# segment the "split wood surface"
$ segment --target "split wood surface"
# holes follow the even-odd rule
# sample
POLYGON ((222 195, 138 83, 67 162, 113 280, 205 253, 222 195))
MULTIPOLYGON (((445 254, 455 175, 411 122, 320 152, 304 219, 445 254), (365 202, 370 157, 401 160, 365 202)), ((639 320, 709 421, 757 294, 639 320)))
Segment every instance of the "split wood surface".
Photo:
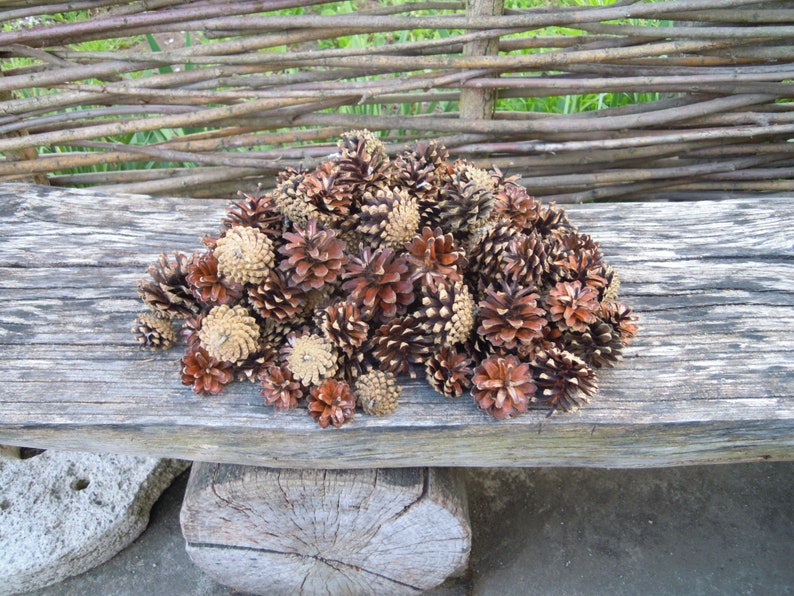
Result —
POLYGON ((180 384, 180 348, 158 354, 139 350, 130 330, 135 315, 143 309, 134 286, 162 251, 194 252, 202 235, 214 233, 227 202, 218 200, 159 198, 6 183, 0 191, 0 444, 116 452, 287 468, 356 468, 430 466, 568 466, 645 467, 717 462, 794 459, 794 251, 794 202, 791 198, 668 203, 658 202, 579 205, 567 209, 574 224, 600 242, 605 258, 622 276, 622 299, 636 309, 640 331, 617 368, 599 372, 601 389, 590 404, 576 413, 546 417, 546 410, 534 410, 513 420, 498 422, 479 410, 469 395, 453 401, 434 392, 421 380, 406 380, 401 405, 394 414, 381 418, 359 415, 341 429, 321 429, 302 409, 281 413, 264 406, 256 384, 235 383, 217 397, 199 397, 180 384))
POLYGON ((417 594, 437 586, 450 575, 464 571, 472 542, 464 487, 451 469, 422 468, 351 470, 280 470, 260 467, 194 463, 181 512, 181 523, 190 559, 214 579, 238 591, 254 594, 417 594))
POLYGON ((651 3, 623 0, 601 7, 543 7, 505 11, 501 0, 399 3, 335 15, 319 14, 325 0, 270 2, 264 13, 260 2, 144 0, 130 2, 99 0, 56 4, 31 0, 0 0, 0 22, 17 23, 16 29, 0 32, 0 59, 31 58, 31 65, 2 67, 0 98, 0 182, 46 176, 52 185, 89 185, 104 190, 186 196, 231 196, 242 181, 270 177, 287 166, 313 166, 334 150, 333 141, 346 129, 366 127, 380 132, 391 151, 415 139, 440 138, 454 155, 522 174, 531 194, 564 202, 632 196, 656 198, 672 191, 694 199, 794 191, 792 144, 794 129, 794 9, 782 0, 673 0, 651 3), (601 93, 658 93, 658 99, 649 103, 568 114, 504 110, 493 98, 534 98, 601 93), (187 32, 197 41, 153 53, 143 40, 131 50, 98 53, 73 44, 108 38, 187 32), (327 43, 341 36, 393 32, 387 43, 334 48, 327 43), (44 15, 77 8, 95 9, 90 19, 82 22, 41 25, 44 15), (120 140, 147 131, 167 131, 169 139, 133 147, 120 140), (445 38, 412 40, 402 35, 416 29, 441 29, 445 38), (303 6, 303 15, 286 15, 276 10, 303 6), (91 165, 95 171, 79 173, 65 170, 91 165))

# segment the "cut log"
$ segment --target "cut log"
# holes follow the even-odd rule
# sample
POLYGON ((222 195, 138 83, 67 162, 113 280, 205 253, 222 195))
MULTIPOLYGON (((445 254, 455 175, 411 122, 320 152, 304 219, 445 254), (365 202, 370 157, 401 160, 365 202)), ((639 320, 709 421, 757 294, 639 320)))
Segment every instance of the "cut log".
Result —
POLYGON ((297 470, 218 464, 197 463, 193 466, 180 517, 189 555, 200 568, 221 583, 241 591, 260 594, 413 594, 435 587, 449 576, 462 571, 467 564, 471 539, 464 489, 454 470, 425 468, 351 470, 297 470))

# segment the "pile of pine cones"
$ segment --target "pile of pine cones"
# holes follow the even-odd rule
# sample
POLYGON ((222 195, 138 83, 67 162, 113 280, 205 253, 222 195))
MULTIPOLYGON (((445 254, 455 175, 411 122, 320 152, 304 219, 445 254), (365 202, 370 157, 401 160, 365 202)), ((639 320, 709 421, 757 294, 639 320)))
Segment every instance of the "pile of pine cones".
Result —
POLYGON ((337 153, 312 171, 284 170, 271 193, 245 194, 227 209, 218 237, 204 237, 205 249, 192 254, 162 255, 138 284, 138 294, 150 310, 137 318, 133 332, 144 346, 168 348, 181 338, 187 347, 181 362, 182 382, 201 395, 216 394, 236 378, 259 382, 265 403, 285 411, 306 400, 308 412, 322 427, 343 425, 359 406, 366 414, 385 415, 396 408, 400 392, 396 376, 423 370, 430 385, 452 399, 470 390, 478 406, 500 420, 524 412, 530 403, 546 404, 551 412, 576 409, 598 390, 594 369, 615 365, 636 330, 631 309, 618 301, 618 276, 603 259, 597 243, 571 225, 565 213, 553 204, 544 206, 499 170, 485 171, 464 160, 449 162, 445 148, 434 143, 420 144, 390 160, 379 140, 368 131, 350 131, 339 140, 337 153))

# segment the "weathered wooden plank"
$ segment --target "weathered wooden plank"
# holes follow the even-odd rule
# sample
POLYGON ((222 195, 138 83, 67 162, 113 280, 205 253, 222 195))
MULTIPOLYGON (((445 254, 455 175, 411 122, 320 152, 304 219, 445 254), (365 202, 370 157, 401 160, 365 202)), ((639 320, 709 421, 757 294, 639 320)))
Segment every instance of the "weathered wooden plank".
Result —
POLYGON ((579 465, 629 467, 794 458, 794 250, 789 230, 794 229, 794 202, 786 199, 688 203, 629 203, 568 207, 573 222, 600 242, 607 259, 620 271, 623 295, 639 316, 640 332, 619 368, 599 373, 601 389, 591 405, 573 414, 549 417, 540 409, 508 422, 496 422, 478 410, 471 399, 445 400, 418 381, 408 381, 401 407, 394 415, 382 418, 360 416, 341 429, 321 431, 302 411, 279 413, 263 407, 256 386, 239 382, 214 399, 198 397, 179 383, 178 350, 156 354, 140 351, 128 331, 139 306, 134 283, 161 251, 198 249, 200 235, 214 232, 225 202, 107 195, 86 191, 4 184, 0 190, 0 444, 76 448, 280 467, 365 467, 579 465))

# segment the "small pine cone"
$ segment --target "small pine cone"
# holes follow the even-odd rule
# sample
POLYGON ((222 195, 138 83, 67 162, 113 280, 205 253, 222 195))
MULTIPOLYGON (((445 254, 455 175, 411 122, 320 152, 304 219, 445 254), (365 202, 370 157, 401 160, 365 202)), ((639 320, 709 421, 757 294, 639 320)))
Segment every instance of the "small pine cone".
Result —
POLYGON ((341 157, 336 161, 336 165, 340 181, 353 189, 355 193, 362 193, 353 199, 356 201, 368 189, 381 187, 385 185, 390 176, 390 160, 381 142, 370 131, 362 130, 343 134, 338 144, 341 157))
POLYGON ((623 303, 617 302, 605 302, 601 304, 600 313, 601 319, 610 325, 620 336, 622 344, 627 346, 636 335, 637 331, 636 318, 633 314, 632 309, 623 303))
POLYGON ((281 232, 282 215, 275 208, 273 196, 269 194, 261 195, 259 187, 256 194, 249 194, 241 191, 237 192, 242 198, 227 207, 226 214, 222 221, 222 230, 227 230, 232 227, 239 226, 256 228, 268 234, 277 234, 281 232))
POLYGON ((469 271, 477 276, 484 288, 487 284, 501 281, 504 276, 502 272, 502 261, 512 241, 520 235, 509 221, 500 219, 490 221, 472 235, 467 243, 467 252, 470 264, 469 271))
POLYGON ((438 392, 447 397, 454 398, 460 397, 466 389, 471 388, 471 377, 473 373, 472 363, 466 352, 459 352, 453 347, 444 347, 425 362, 426 377, 429 384, 438 392))
POLYGON ((378 190, 374 193, 368 192, 364 195, 360 215, 359 231, 371 240, 369 244, 375 247, 387 247, 395 249, 400 249, 413 238, 419 228, 420 216, 417 199, 396 188, 378 190))
POLYGON ((346 355, 351 355, 364 344, 368 337, 369 327, 367 322, 363 320, 360 309, 351 301, 341 301, 330 305, 324 309, 321 328, 326 337, 342 350, 346 355))
POLYGON ((420 200, 426 200, 433 201, 437 200, 437 196, 440 185, 440 180, 434 163, 429 163, 410 152, 405 152, 397 157, 394 162, 392 184, 406 190, 408 194, 420 200))
POLYGON ((338 367, 337 355, 332 343, 321 335, 305 333, 301 335, 291 335, 287 338, 286 355, 285 360, 287 366, 295 378, 305 386, 318 385, 335 374, 338 367))
POLYGON ((604 276, 607 281, 607 285, 603 290, 601 299, 603 303, 616 302, 618 298, 621 284, 618 274, 610 265, 606 264, 604 266, 604 276))
POLYGON ((430 335, 434 343, 444 346, 450 346, 467 341, 470 335, 476 319, 476 306, 473 296, 463 281, 449 284, 439 283, 425 288, 425 293, 422 298, 422 305, 416 316, 422 323, 423 330, 430 335))
POLYGON ((283 236, 287 243, 279 248, 279 252, 286 257, 279 265, 280 269, 287 273, 290 284, 305 291, 321 288, 325 284, 334 282, 341 272, 346 259, 344 252, 345 246, 344 242, 336 238, 335 231, 318 228, 317 220, 311 219, 305 228, 296 227, 296 232, 287 232, 283 236))
POLYGON ((359 257, 351 257, 343 276, 345 280, 342 286, 344 291, 361 307, 365 315, 377 321, 385 322, 406 312, 407 308, 414 300, 413 285, 411 281, 408 263, 404 258, 398 257, 392 249, 386 248, 374 251, 368 248, 363 248, 359 257))
POLYGON ((473 385, 472 394, 480 408, 488 412, 497 419, 505 419, 526 412, 529 403, 534 397, 537 388, 533 380, 529 364, 522 362, 515 356, 500 357, 494 356, 485 360, 475 369, 472 381, 473 385))
POLYGON ((305 394, 305 387, 295 379, 287 366, 272 364, 260 376, 261 394, 265 399, 265 404, 273 406, 275 410, 283 411, 295 408, 305 394))
POLYGON ((605 266, 597 251, 584 250, 572 253, 553 262, 551 267, 552 273, 552 278, 558 281, 579 281, 583 285, 589 286, 602 294, 609 283, 607 279, 605 266))
POLYGON ((230 308, 227 304, 214 307, 204 318, 198 332, 200 344, 213 359, 234 363, 245 359, 258 349, 258 343, 260 332, 258 324, 245 307, 238 305, 230 308))
POLYGON ((393 374, 377 370, 372 370, 359 376, 356 380, 354 386, 354 393, 357 403, 367 415, 382 416, 388 414, 395 410, 398 405, 398 399, 401 393, 401 388, 398 384, 396 378, 393 374))
POLYGON ((596 393, 598 388, 596 376, 592 369, 587 366, 584 361, 569 352, 554 348, 546 350, 538 350, 530 364, 534 374, 539 391, 537 395, 537 401, 550 405, 552 409, 549 415, 557 410, 565 412, 574 410, 589 402, 588 397, 596 393))
POLYGON ((560 208, 553 202, 540 211, 538 218, 534 223, 534 230, 540 234, 543 238, 556 235, 558 236, 577 231, 570 222, 566 212, 560 208))
POLYGON ((340 217, 348 216, 353 199, 352 190, 350 186, 340 181, 337 171, 333 162, 328 161, 322 163, 312 172, 303 177, 297 190, 298 194, 305 197, 307 201, 316 207, 318 214, 317 218, 323 223, 337 222, 340 217))
POLYGON ((209 251, 201 255, 194 255, 188 267, 186 278, 189 289, 198 301, 207 306, 214 306, 224 304, 231 305, 238 301, 242 294, 243 286, 224 277, 218 271, 218 262, 214 252, 209 251))
POLYGON ((398 317, 381 326, 374 332, 372 340, 373 349, 372 354, 382 370, 396 374, 409 374, 414 378, 415 376, 411 366, 423 364, 425 359, 432 353, 432 339, 425 334, 419 321, 414 317, 398 317))
POLYGON ((575 332, 586 332, 589 325, 596 321, 596 316, 599 311, 598 292, 578 281, 568 282, 558 282, 550 291, 546 299, 552 322, 559 322, 563 328, 575 332))
POLYGON ((152 281, 142 280, 137 281, 137 292, 143 302, 155 311, 161 313, 168 318, 184 318, 197 314, 201 309, 195 298, 190 291, 186 279, 190 257, 175 250, 173 263, 169 258, 167 254, 163 253, 155 264, 148 267, 147 271, 152 281))
POLYGON ((289 168, 280 174, 276 187, 272 193, 275 210, 295 225, 305 226, 310 219, 317 219, 320 215, 319 211, 304 191, 301 185, 308 173, 289 168))
POLYGON ((260 331, 261 335, 260 340, 263 343, 268 343, 275 346, 280 346, 295 329, 293 322, 279 321, 270 318, 266 318, 261 323, 260 331))
POLYGON ((268 367, 277 363, 278 359, 278 351, 269 343, 260 341, 257 351, 252 353, 245 359, 235 364, 235 375, 237 380, 255 382, 268 367))
POLYGON ((229 362, 214 360, 202 347, 195 345, 187 350, 181 361, 181 375, 183 384, 192 386, 194 392, 201 395, 219 394, 224 386, 233 381, 233 365, 229 362))
POLYGON ((548 270, 548 261, 544 244, 539 236, 535 232, 527 234, 521 234, 510 240, 506 250, 501 257, 501 274, 508 283, 515 283, 526 286, 532 285, 536 287, 542 287, 545 274, 548 270))
POLYGON ((164 317, 156 312, 141 313, 136 319, 132 331, 139 343, 144 347, 154 349, 168 349, 174 346, 178 340, 178 335, 171 319, 164 317))
POLYGON ((256 284, 262 281, 274 263, 275 259, 272 240, 257 228, 238 226, 231 228, 217 241, 214 253, 218 263, 218 272, 231 281, 242 284, 256 284))
POLYGON ((179 332, 182 342, 189 347, 197 346, 200 344, 199 331, 204 318, 207 312, 203 312, 197 315, 189 317, 185 319, 179 332))
POLYGON ((514 183, 508 182, 495 190, 494 216, 510 221, 519 231, 531 231, 540 215, 541 207, 540 201, 529 195, 524 187, 514 183))
POLYGON ((451 168, 448 167, 447 162, 449 158, 449 154, 445 146, 440 144, 435 139, 428 142, 417 142, 410 153, 413 158, 423 165, 431 165, 439 176, 448 176, 450 172, 451 168))
POLYGON ((337 143, 337 147, 342 155, 357 155, 359 148, 363 149, 363 154, 370 156, 382 153, 387 160, 389 158, 385 153, 385 148, 380 139, 367 129, 355 129, 344 132, 340 135, 340 139, 337 143))
POLYGON ((248 300, 255 313, 265 318, 269 318, 279 321, 292 321, 298 318, 305 308, 307 300, 306 292, 299 288, 289 284, 285 273, 276 268, 270 270, 260 284, 248 287, 248 300))
POLYGON ((516 349, 520 345, 528 346, 543 336, 543 329, 547 324, 545 310, 538 307, 537 303, 540 298, 532 286, 526 287, 504 284, 501 290, 497 290, 491 286, 486 289, 484 298, 479 305, 478 319, 480 323, 476 333, 483 334, 492 345, 510 350, 516 349))
POLYGON ((440 225, 444 231, 455 233, 462 231, 471 231, 479 227, 490 216, 494 203, 494 195, 490 187, 486 187, 474 180, 467 180, 459 174, 455 174, 441 189, 439 195, 439 213, 440 225))
POLYGON ((355 408, 356 400, 349 386, 346 382, 330 378, 324 381, 319 385, 311 388, 308 400, 308 414, 317 421, 321 428, 325 428, 330 424, 338 428, 353 417, 355 408))
POLYGON ((406 258, 412 266, 411 280, 415 282, 422 279, 424 285, 432 285, 439 281, 457 282, 463 279, 461 271, 467 267, 468 263, 463 250, 458 247, 451 233, 444 234, 440 228, 431 229, 425 226, 420 233, 414 236, 410 242, 405 246, 407 253, 406 258))
POLYGON ((463 159, 459 159, 452 164, 453 176, 457 174, 460 178, 462 182, 472 182, 482 188, 493 192, 496 188, 496 181, 490 172, 476 166, 470 161, 463 159))
POLYGON ((614 367, 622 358, 622 351, 623 345, 620 334, 609 323, 598 320, 589 326, 587 331, 580 333, 568 333, 563 336, 565 349, 581 359, 591 368, 614 367))

